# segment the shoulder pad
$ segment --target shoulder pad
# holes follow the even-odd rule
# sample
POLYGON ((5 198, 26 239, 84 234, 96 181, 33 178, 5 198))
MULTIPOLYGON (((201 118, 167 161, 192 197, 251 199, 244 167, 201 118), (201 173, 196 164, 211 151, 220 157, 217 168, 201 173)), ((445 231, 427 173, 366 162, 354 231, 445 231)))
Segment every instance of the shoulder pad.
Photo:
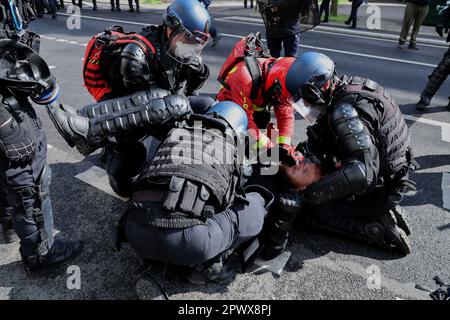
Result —
POLYGON ((348 103, 339 103, 329 114, 329 123, 333 126, 339 125, 341 123, 350 120, 350 119, 358 117, 358 113, 352 105, 348 103))
POLYGON ((122 57, 125 57, 130 58, 136 60, 145 60, 146 58, 145 52, 137 45, 133 43, 129 44, 123 49, 123 50, 121 54, 122 57))

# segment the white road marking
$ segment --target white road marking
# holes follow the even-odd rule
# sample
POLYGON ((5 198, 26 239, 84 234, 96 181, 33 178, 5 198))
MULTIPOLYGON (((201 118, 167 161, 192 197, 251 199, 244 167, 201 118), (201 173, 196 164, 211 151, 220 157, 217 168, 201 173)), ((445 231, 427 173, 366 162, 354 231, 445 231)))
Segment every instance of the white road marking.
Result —
MULTIPOLYGON (((340 33, 333 32, 334 28, 333 27, 319 26, 307 32, 320 33, 334 35, 339 35, 347 37, 355 38, 366 39, 385 42, 398 43, 398 36, 389 34, 362 31, 358 31, 359 34, 351 34, 343 32, 338 32, 340 33), (390 38, 389 39, 377 37, 377 35, 390 38)), ((262 20, 257 18, 252 18, 232 16, 233 17, 228 17, 213 19, 216 21, 227 22, 231 23, 236 22, 243 24, 264 27, 262 20), (254 22, 247 22, 252 21, 254 22)), ((435 44, 421 43, 421 46, 424 46, 438 48, 445 48, 448 46, 443 40, 441 45, 435 44)), ((418 39, 420 43, 421 39, 418 39)))
POLYGON ((110 186, 105 170, 96 166, 92 166, 92 167, 74 177, 96 188, 125 202, 129 199, 121 197, 114 192, 110 186))
POLYGON ((448 173, 444 172, 442 178, 442 183, 441 188, 442 188, 443 208, 450 210, 450 173, 448 173))
MULTIPOLYGON (((360 53, 328 48, 312 46, 304 45, 300 45, 300 47, 316 50, 338 53, 354 56, 381 60, 386 61, 397 62, 401 63, 434 68, 438 65, 426 63, 408 60, 399 59, 381 56, 360 53)), ((134 25, 147 26, 148 24, 143 23, 112 19, 95 17, 89 16, 75 15, 73 16, 88 19, 121 23, 134 25)), ((244 36, 231 34, 222 33, 223 36, 228 37, 241 39, 244 36)), ((60 15, 67 16, 72 16, 68 14, 59 13, 60 15)), ((87 44, 81 44, 81 46, 87 46, 87 44)), ((264 38, 263 41, 267 41, 264 38)))
POLYGON ((251 273, 258 273, 264 270, 268 270, 279 276, 282 272, 284 268, 292 254, 291 252, 287 251, 286 251, 274 259, 269 261, 265 261, 259 258, 256 259, 254 263, 260 267, 258 268, 251 273))
POLYGON ((450 124, 445 122, 442 122, 438 121, 410 115, 403 115, 405 119, 412 121, 421 123, 434 126, 438 126, 442 129, 441 133, 442 141, 446 142, 450 142, 450 124))
POLYGON ((49 68, 51 70, 56 69, 56 66, 50 65, 49 68))
POLYGON ((64 39, 56 39, 57 42, 68 42, 68 40, 64 39))

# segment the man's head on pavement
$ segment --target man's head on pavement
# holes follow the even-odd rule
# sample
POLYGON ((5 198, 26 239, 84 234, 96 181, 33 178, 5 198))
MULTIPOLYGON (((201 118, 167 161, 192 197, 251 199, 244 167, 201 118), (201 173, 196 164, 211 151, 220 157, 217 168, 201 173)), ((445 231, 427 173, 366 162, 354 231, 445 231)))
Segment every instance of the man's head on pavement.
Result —
POLYGON ((280 166, 280 174, 284 181, 286 181, 286 187, 293 190, 300 191, 304 190, 311 185, 319 181, 324 177, 324 173, 320 165, 309 161, 305 161, 290 167, 285 165, 280 166))
POLYGON ((164 21, 165 35, 167 39, 165 49, 168 55, 175 60, 183 64, 189 64, 195 59, 199 57, 209 40, 210 36, 209 32, 211 24, 210 16, 204 6, 196 0, 176 0, 168 6, 167 11, 164 15, 164 21))
POLYGON ((330 58, 323 54, 316 52, 306 52, 293 63, 286 76, 286 85, 287 89, 291 95, 291 104, 302 116, 306 120, 310 123, 314 123, 322 116, 326 113, 326 110, 330 103, 333 91, 336 85, 335 64, 330 58))

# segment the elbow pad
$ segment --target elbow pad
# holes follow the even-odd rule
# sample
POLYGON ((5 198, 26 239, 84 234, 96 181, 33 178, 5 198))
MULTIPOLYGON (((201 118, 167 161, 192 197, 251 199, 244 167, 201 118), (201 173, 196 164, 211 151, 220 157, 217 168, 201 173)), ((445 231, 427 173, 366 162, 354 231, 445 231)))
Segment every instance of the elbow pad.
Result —
POLYGON ((371 185, 367 179, 366 170, 364 164, 357 160, 351 161, 343 167, 333 172, 322 180, 306 189, 303 195, 305 202, 315 204, 317 205, 331 201, 348 197, 361 193, 365 193, 370 185, 371 185))
POLYGON ((149 67, 146 56, 144 52, 138 45, 134 44, 128 44, 124 49, 121 54, 121 59, 120 72, 123 78, 124 84, 127 88, 131 89, 140 90, 148 88, 151 76, 149 67))

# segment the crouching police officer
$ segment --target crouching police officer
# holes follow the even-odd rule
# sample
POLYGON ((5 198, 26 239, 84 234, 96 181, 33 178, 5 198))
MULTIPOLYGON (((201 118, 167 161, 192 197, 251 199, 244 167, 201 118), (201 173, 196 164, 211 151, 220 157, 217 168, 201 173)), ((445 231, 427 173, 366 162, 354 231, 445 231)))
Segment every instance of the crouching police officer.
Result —
POLYGON ((141 168, 133 186, 133 192, 128 211, 121 217, 120 234, 144 259, 155 260, 182 266, 196 266, 197 275, 203 275, 205 280, 224 280, 223 262, 229 251, 259 234, 262 229, 265 216, 273 198, 270 192, 259 186, 244 187, 246 169, 239 160, 244 153, 239 148, 240 135, 247 130, 247 119, 245 111, 238 105, 232 102, 221 102, 214 105, 206 115, 192 114, 187 97, 179 95, 169 95, 163 98, 155 97, 155 89, 137 94, 126 104, 119 101, 100 103, 94 106, 95 111, 104 110, 103 115, 88 119, 66 112, 60 108, 49 107, 51 116, 68 141, 73 141, 81 150, 92 150, 102 146, 102 139, 107 136, 113 136, 140 128, 163 141, 156 149, 148 151, 151 155, 141 168), (119 104, 129 109, 113 111, 108 105, 115 106, 119 104), (177 98, 176 106, 167 102, 177 98))
POLYGON ((2 66, 0 76, 0 195, 0 217, 5 243, 15 242, 15 232, 20 239, 20 252, 26 271, 33 273, 40 272, 74 258, 81 251, 81 244, 77 241, 64 241, 53 238, 53 220, 51 202, 49 196, 49 188, 51 177, 51 170, 47 163, 47 140, 39 118, 28 100, 29 96, 36 103, 46 103, 57 98, 58 90, 52 79, 48 66, 38 54, 28 47, 13 40, 0 40, 0 62, 2 66))
MULTIPOLYGON (((104 51, 99 61, 95 56, 97 44, 93 45, 93 64, 87 63, 85 69, 85 85, 91 93, 95 93, 94 98, 99 101, 126 96, 142 90, 147 90, 153 88, 159 88, 169 91, 173 94, 181 94, 187 96, 193 96, 204 83, 209 75, 209 68, 202 62, 201 54, 209 40, 210 17, 204 6, 196 0, 175 0, 169 5, 165 14, 163 24, 156 26, 148 26, 139 33, 140 37, 139 42, 127 44, 121 52, 116 48, 121 45, 117 42, 112 48, 104 51), (109 57, 107 53, 113 53, 109 57)), ((131 177, 137 174, 134 163, 143 153, 143 146, 139 141, 143 136, 134 133, 122 136, 114 143, 110 143, 106 145, 104 156, 106 168, 112 189, 118 194, 124 197, 131 197, 131 177)), ((199 113, 204 113, 203 109, 207 109, 213 101, 209 98, 203 99, 195 95, 191 100, 192 107, 199 113)), ((84 108, 81 114, 89 116, 93 114, 88 108, 84 108)), ((100 47, 103 39, 98 39, 100 47)))
MULTIPOLYGON (((398 250, 404 255, 408 255, 411 250, 408 238, 410 231, 399 204, 407 187, 414 188, 414 183, 408 180, 408 173, 415 167, 415 162, 412 158, 409 131, 401 112, 389 93, 373 81, 357 77, 349 78, 345 77, 339 78, 335 75, 335 64, 331 59, 321 53, 309 52, 301 56, 286 76, 298 82, 295 91, 288 87, 295 99, 294 106, 311 125, 307 130, 308 140, 301 147, 307 153, 314 154, 327 174, 322 180, 297 193, 302 204, 301 217, 313 226, 366 240, 371 243, 398 250)), ((292 174, 290 181, 294 186, 298 174, 292 174)))

